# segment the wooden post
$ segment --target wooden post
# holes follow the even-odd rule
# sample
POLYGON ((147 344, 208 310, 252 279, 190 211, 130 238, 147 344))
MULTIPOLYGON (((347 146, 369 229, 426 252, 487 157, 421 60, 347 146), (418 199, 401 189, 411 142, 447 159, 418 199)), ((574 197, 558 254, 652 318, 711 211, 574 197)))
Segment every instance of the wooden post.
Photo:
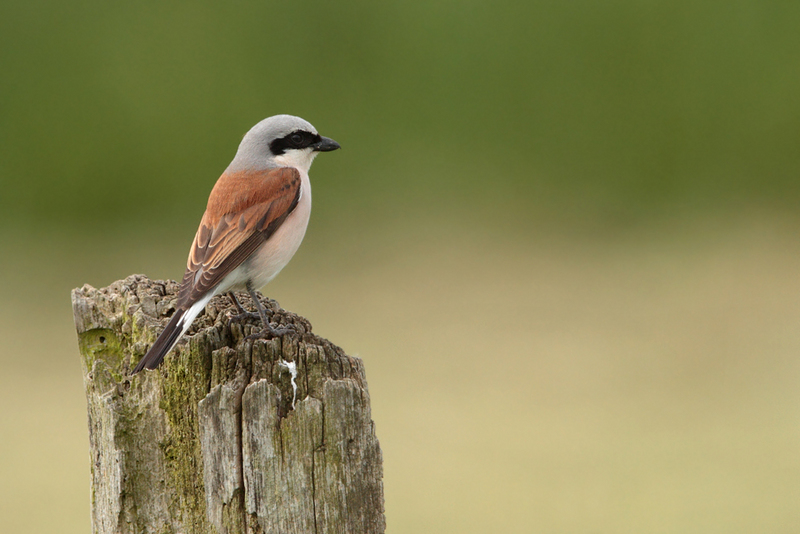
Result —
MULTIPOLYGON (((385 531, 381 453, 372 420, 363 362, 312 333, 308 320, 280 309, 274 301, 261 300, 273 314, 272 323, 292 324, 297 332, 278 339, 248 341, 244 337, 260 330, 259 320, 229 323, 234 310, 225 296, 215 297, 187 335, 188 340, 167 357, 160 368, 130 376, 130 372, 163 327, 173 309, 179 286, 174 281, 160 282, 136 274, 100 290, 87 285, 72 292, 74 317, 78 335, 87 401, 92 468, 92 510, 94 534, 127 533, 338 533, 378 534, 385 531)), ((254 309, 249 298, 241 294, 240 301, 254 309)))

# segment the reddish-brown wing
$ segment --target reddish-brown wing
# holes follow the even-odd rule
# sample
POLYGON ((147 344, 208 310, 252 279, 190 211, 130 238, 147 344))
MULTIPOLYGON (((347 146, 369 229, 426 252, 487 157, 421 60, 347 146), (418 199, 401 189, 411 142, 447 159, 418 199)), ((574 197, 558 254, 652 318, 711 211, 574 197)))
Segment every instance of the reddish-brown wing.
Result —
POLYGON ((256 172, 226 173, 222 175, 211 192, 207 206, 191 248, 179 296, 178 307, 188 308, 243 262, 265 241, 269 238, 295 208, 300 196, 300 174, 295 168, 280 167, 256 172))

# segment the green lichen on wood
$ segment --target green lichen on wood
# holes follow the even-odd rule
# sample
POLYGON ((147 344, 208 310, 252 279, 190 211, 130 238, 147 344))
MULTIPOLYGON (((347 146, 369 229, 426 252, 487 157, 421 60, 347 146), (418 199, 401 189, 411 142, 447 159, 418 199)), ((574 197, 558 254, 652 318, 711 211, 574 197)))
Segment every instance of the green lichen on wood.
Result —
MULTIPOLYGON (((170 431, 160 444, 167 464, 167 473, 175 490, 171 504, 172 510, 190 532, 207 532, 211 530, 206 515, 203 480, 203 468, 198 436, 199 432, 197 410, 198 403, 207 395, 210 372, 210 353, 212 348, 205 334, 199 334, 179 350, 176 356, 165 361, 159 375, 162 395, 159 407, 165 412, 170 425, 170 431)), ((148 371, 143 374, 156 374, 148 371)))
POLYGON ((345 355, 338 347, 312 334, 309 321, 279 309, 274 301, 263 302, 273 311, 273 320, 293 325, 298 333, 277 339, 244 339, 259 328, 258 322, 228 323, 232 311, 226 298, 215 297, 190 331, 188 341, 171 353, 159 369, 130 377, 129 372, 146 351, 174 309, 177 284, 133 276, 100 290, 86 286, 72 293, 86 386, 93 465, 93 532, 214 533, 267 532, 384 532, 380 453, 370 416, 362 361, 345 355), (296 393, 287 362, 294 362, 297 368, 296 393), (338 392, 344 387, 348 401, 343 403, 338 392))
POLYGON ((113 378, 114 382, 120 382, 123 377, 123 373, 121 372, 124 355, 120 340, 115 332, 109 328, 96 328, 91 330, 84 332, 79 335, 79 347, 83 362, 83 368, 87 371, 92 368, 96 361, 103 361, 106 367, 113 378))

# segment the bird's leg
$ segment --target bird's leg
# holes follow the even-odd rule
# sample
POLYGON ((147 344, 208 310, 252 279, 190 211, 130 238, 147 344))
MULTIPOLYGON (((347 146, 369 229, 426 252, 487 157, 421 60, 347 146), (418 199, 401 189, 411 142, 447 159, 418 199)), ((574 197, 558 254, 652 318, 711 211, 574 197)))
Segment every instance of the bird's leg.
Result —
POLYGON ((227 294, 228 296, 231 300, 234 306, 236 307, 240 314, 248 313, 246 311, 238 300, 238 299, 233 291, 229 291, 227 294))
POLYGON ((279 337, 294 330, 290 327, 274 328, 267 317, 265 308, 261 303, 256 294, 251 282, 248 281, 246 285, 248 291, 257 308, 263 324, 265 328, 262 332, 246 337, 249 339, 253 339, 263 337, 270 335, 273 337, 279 337))
POLYGON ((247 312, 238 299, 233 291, 229 291, 227 294, 236 308, 239 313, 237 315, 230 317, 230 322, 240 322, 246 319, 250 319, 260 317, 260 314, 256 312, 247 312))
POLYGON ((265 325, 269 325, 269 321, 266 315, 266 311, 264 307, 258 298, 252 285, 248 280, 246 287, 257 309, 263 324, 265 325))

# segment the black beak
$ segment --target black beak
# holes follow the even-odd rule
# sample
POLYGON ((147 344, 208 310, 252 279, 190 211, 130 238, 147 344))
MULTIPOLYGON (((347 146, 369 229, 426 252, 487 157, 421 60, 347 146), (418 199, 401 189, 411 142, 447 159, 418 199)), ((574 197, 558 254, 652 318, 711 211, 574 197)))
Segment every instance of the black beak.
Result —
POLYGON ((341 148, 339 144, 335 141, 329 138, 325 137, 321 137, 319 141, 310 145, 315 151, 320 152, 326 152, 335 150, 341 148))

